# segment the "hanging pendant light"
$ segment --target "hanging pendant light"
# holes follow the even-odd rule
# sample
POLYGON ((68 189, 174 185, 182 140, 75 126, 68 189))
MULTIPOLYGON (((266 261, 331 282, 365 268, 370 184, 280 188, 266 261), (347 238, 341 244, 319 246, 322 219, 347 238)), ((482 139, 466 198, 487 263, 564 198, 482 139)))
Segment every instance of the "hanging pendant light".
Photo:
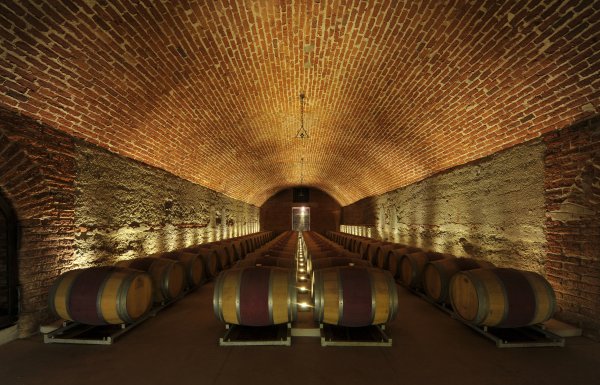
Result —
POLYGON ((308 139, 309 137, 308 131, 305 129, 304 124, 304 120, 305 100, 305 96, 304 92, 301 92, 299 96, 300 100, 301 108, 301 126, 299 130, 297 132, 295 137, 301 139, 308 139))

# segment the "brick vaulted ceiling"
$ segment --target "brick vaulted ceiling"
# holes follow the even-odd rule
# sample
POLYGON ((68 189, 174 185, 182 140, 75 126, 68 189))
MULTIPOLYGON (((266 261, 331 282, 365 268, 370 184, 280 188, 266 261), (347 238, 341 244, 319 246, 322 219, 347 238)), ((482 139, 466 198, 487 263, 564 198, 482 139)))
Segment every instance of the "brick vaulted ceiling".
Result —
POLYGON ((437 172, 489 154, 597 114, 600 108, 600 23, 600 1, 498 1, 398 0, 376 1, 302 1, 82 0, 0 0, 0 104, 113 151, 157 167, 258 206, 279 189, 299 184, 303 172, 304 184, 325 190, 344 205, 415 182, 437 172), (306 94, 306 126, 311 138, 303 140, 293 138, 300 126, 299 94, 302 89, 306 94))

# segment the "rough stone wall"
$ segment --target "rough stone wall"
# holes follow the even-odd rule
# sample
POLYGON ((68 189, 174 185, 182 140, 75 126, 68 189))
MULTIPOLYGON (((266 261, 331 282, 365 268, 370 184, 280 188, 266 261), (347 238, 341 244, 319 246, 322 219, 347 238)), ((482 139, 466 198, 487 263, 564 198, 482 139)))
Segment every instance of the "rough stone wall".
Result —
POLYGON ((543 272, 545 256, 544 213, 543 144, 538 140, 496 154, 478 162, 462 166, 400 189, 372 198, 360 201, 343 209, 343 225, 374 225, 373 237, 412 245, 456 255, 487 259, 499 266, 507 266, 543 272))
POLYGON ((545 176, 546 220, 548 249, 546 266, 547 276, 555 289, 561 310, 561 317, 583 327, 588 335, 600 340, 600 119, 596 118, 564 130, 548 134, 544 138, 547 148, 545 156, 546 172, 545 176))
POLYGON ((169 173, 108 152, 98 147, 77 142, 77 166, 75 218, 77 227, 75 237, 77 261, 82 265, 94 265, 111 263, 117 260, 169 250, 258 231, 258 208, 230 198, 206 188, 179 178, 169 173))
POLYGON ((311 188, 309 191, 309 202, 303 203, 293 203, 293 189, 288 189, 282 190, 267 200, 260 208, 260 221, 262 230, 282 231, 289 231, 292 227, 292 207, 310 207, 310 230, 323 233, 329 230, 336 230, 340 227, 341 206, 337 201, 327 194, 320 190, 311 188))

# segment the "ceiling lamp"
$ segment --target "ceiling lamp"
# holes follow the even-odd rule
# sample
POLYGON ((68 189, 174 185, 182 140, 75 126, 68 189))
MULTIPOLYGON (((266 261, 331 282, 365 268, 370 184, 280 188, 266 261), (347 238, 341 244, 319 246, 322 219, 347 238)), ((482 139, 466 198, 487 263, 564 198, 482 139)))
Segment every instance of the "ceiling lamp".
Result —
POLYGON ((305 100, 305 96, 304 92, 301 92, 299 96, 300 97, 301 111, 301 126, 299 130, 297 132, 295 137, 301 139, 308 139, 309 135, 307 131, 304 126, 304 112, 305 100))

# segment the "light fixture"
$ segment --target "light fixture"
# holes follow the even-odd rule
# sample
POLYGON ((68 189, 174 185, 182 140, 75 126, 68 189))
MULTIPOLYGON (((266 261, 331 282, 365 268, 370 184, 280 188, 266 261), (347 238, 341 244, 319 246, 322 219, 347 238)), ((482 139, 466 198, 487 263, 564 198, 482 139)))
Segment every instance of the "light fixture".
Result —
POLYGON ((308 139, 309 137, 308 131, 305 129, 304 124, 304 119, 305 99, 305 95, 303 91, 301 91, 299 97, 300 97, 301 111, 301 126, 299 130, 297 132, 295 137, 301 139, 308 139))

